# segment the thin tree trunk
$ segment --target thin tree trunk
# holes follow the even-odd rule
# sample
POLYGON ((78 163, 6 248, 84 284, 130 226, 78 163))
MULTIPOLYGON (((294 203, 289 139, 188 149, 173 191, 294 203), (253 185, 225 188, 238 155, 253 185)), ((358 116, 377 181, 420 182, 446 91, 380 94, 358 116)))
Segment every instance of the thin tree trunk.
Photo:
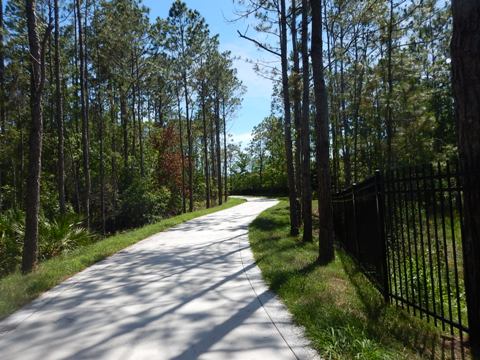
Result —
POLYGON ((298 215, 297 196, 295 180, 292 146, 291 123, 290 96, 289 90, 288 67, 287 31, 287 26, 286 7, 285 0, 280 0, 280 24, 281 56, 282 78, 282 87, 284 107, 284 130, 287 166, 287 172, 289 191, 290 215, 290 231, 291 235, 298 235, 298 215))
POLYGON ((303 85, 302 108, 302 122, 301 126, 302 132, 302 153, 303 157, 302 166, 302 188, 303 186, 302 197, 303 203, 302 207, 304 223, 303 240, 308 242, 313 240, 312 231, 312 190, 311 181, 310 158, 310 101, 309 97, 310 93, 310 82, 308 42, 308 25, 309 5, 308 0, 302 0, 302 32, 301 36, 302 50, 303 85))
POLYGON ((453 37, 451 43, 453 92, 455 100, 455 114, 458 136, 458 142, 461 164, 465 173, 464 184, 464 212, 463 245, 466 293, 468 309, 468 320, 470 331, 470 340, 475 353, 474 358, 480 358, 480 215, 480 95, 480 3, 476 0, 453 0, 452 4, 453 16, 453 37))
POLYGON ((84 178, 85 187, 84 190, 84 208, 87 224, 87 228, 90 228, 91 219, 90 208, 91 181, 90 178, 90 166, 89 131, 88 113, 86 101, 87 96, 86 89, 86 66, 84 48, 84 37, 81 12, 80 9, 80 0, 76 0, 76 4, 78 24, 78 39, 79 49, 80 71, 80 98, 81 108, 82 130, 82 150, 84 178))
MULTIPOLYGON (((132 85, 131 111, 132 125, 132 144, 131 148, 132 158, 135 159, 136 157, 136 114, 137 92, 137 85, 135 80, 132 85)), ((135 70, 134 55, 132 51, 131 61, 132 59, 131 72, 131 77, 134 78, 135 74, 135 70)))
MULTIPOLYGON (((6 115, 5 108, 6 104, 5 93, 5 80, 4 73, 5 69, 4 52, 4 32, 3 9, 3 0, 0 0, 0 132, 5 138, 6 128, 6 115)), ((4 164, 2 161, 0 164, 0 212, 3 207, 3 195, 2 188, 4 180, 4 164)))
POLYGON ((201 98, 203 129, 203 135, 204 157, 204 167, 206 183, 206 208, 210 208, 211 204, 210 199, 210 181, 209 166, 208 157, 207 124, 206 114, 205 93, 204 88, 205 86, 203 81, 202 83, 201 98))
MULTIPOLYGON (((337 191, 339 187, 338 180, 339 182, 339 167, 338 140, 337 121, 336 117, 332 115, 331 133, 332 135, 332 148, 333 162, 332 166, 333 176, 333 186, 335 191, 337 191)), ((328 23, 327 10, 327 3, 325 0, 323 6, 327 49, 328 73, 332 78, 332 62, 331 39, 331 33, 330 28, 328 23)), ((331 80, 328 87, 328 91, 330 95, 330 104, 333 104, 333 100, 332 98, 333 92, 334 82, 335 81, 331 80)))
POLYGON ((310 0, 312 15, 312 30, 311 49, 315 102, 316 112, 315 116, 316 140, 316 157, 318 177, 318 197, 319 219, 319 263, 325 264, 334 259, 333 234, 333 220, 331 196, 331 187, 329 162, 328 109, 328 97, 325 85, 323 67, 322 18, 321 14, 322 6, 322 0, 310 0))
POLYGON ((145 175, 145 171, 144 148, 143 129, 142 108, 143 104, 142 103, 142 97, 140 89, 140 79, 139 70, 138 57, 136 57, 135 66, 136 64, 136 80, 138 88, 137 89, 138 100, 137 101, 137 109, 138 131, 139 141, 140 163, 140 172, 142 177, 146 176, 145 175))
POLYGON ((109 83, 110 97, 110 107, 111 127, 111 165, 112 197, 112 207, 113 219, 115 223, 115 216, 117 205, 117 195, 118 191, 117 176, 117 138, 116 134, 117 122, 117 114, 115 110, 115 97, 113 88, 109 83))
POLYGON ((121 91, 120 89, 120 113, 123 136, 123 151, 124 169, 128 169, 128 124, 127 103, 126 96, 122 89, 121 91))
POLYGON ((388 86, 386 104, 386 123, 387 149, 386 164, 387 168, 391 168, 393 165, 393 152, 392 148, 393 134, 393 120, 392 105, 391 105, 393 93, 393 79, 392 70, 393 36, 393 29, 394 15, 393 11, 394 5, 393 0, 390 0, 389 17, 388 29, 387 50, 387 78, 388 86))
POLYGON ((218 195, 214 190, 216 186, 215 182, 217 177, 216 172, 216 160, 215 151, 216 147, 215 140, 215 135, 214 122, 211 118, 210 120, 209 127, 210 139, 210 143, 211 165, 211 180, 212 178, 211 191, 212 192, 211 199, 215 199, 215 203, 219 204, 218 203, 218 199, 217 195, 218 195))
MULTIPOLYGON (((353 116, 354 120, 354 147, 353 176, 353 180, 355 184, 358 180, 358 137, 360 118, 360 106, 362 97, 363 87, 364 69, 366 68, 367 56, 367 51, 368 35, 363 35, 366 36, 365 41, 363 52, 362 61, 362 66, 355 85, 355 91, 354 112, 353 116)), ((356 60, 355 64, 359 63, 358 62, 358 55, 357 42, 355 39, 355 52, 356 60)), ((358 70, 356 68, 356 73, 358 70)))
POLYGON ((193 212, 193 155, 192 132, 192 122, 190 118, 190 112, 189 106, 190 106, 188 89, 187 78, 185 71, 183 74, 184 91, 185 103, 186 118, 187 126, 187 136, 188 158, 188 175, 189 197, 189 212, 193 212))
MULTIPOLYGON (((341 106, 340 111, 343 128, 343 149, 344 171, 344 175, 345 185, 350 187, 352 178, 351 171, 351 161, 350 138, 350 126, 347 114, 346 108, 345 87, 344 56, 341 56, 340 63, 340 104, 341 106)), ((344 50, 344 30, 342 25, 340 28, 340 48, 343 54, 344 50)))
POLYGON ((40 202, 40 185, 42 153, 43 120, 42 97, 44 85, 45 74, 44 51, 40 42, 37 26, 36 13, 36 0, 26 0, 26 11, 31 69, 31 124, 29 142, 29 163, 27 183, 25 232, 22 261, 22 272, 25 273, 31 272, 37 265, 38 253, 38 221, 40 202))
POLYGON ((59 9, 58 0, 54 0, 54 7, 55 29, 54 37, 55 49, 55 75, 56 97, 56 108, 55 115, 56 113, 57 134, 58 140, 57 149, 58 153, 57 168, 58 172, 57 179, 60 213, 64 215, 66 210, 65 197, 65 171, 64 148, 64 131, 63 108, 63 99, 62 86, 61 88, 62 81, 60 69, 60 48, 59 39, 60 35, 59 14, 59 9))
POLYGON ((105 235, 106 233, 106 219, 105 196, 105 181, 104 146, 104 134, 105 130, 104 119, 102 111, 102 101, 100 89, 98 91, 98 109, 97 111, 99 119, 99 133, 100 147, 99 151, 100 169, 100 197, 102 229, 102 234, 105 235))
MULTIPOLYGON (((292 0, 291 15, 291 35, 293 58, 293 104, 293 113, 295 129, 295 181, 298 197, 302 199, 302 155, 303 157, 302 151, 303 147, 302 142, 302 125, 301 102, 300 75, 300 64, 297 34, 297 8, 296 4, 297 0, 292 0)), ((298 224, 301 225, 303 212, 302 209, 303 204, 301 202, 298 211, 298 224)))
POLYGON ((221 153, 220 130, 221 132, 220 125, 220 101, 217 96, 215 103, 215 124, 216 132, 215 130, 216 142, 216 147, 217 169, 217 177, 218 199, 218 203, 220 206, 223 202, 222 176, 221 161, 221 153))
POLYGON ((223 129, 224 157, 224 201, 227 202, 228 198, 228 194, 227 163, 227 139, 226 122, 226 118, 225 99, 224 97, 222 104, 223 129))
POLYGON ((177 94, 177 106, 178 112, 179 132, 180 144, 181 158, 181 162, 182 172, 181 176, 182 180, 182 212, 186 214, 186 210, 185 177, 185 161, 184 156, 183 133, 183 129, 181 117, 181 113, 180 96, 179 91, 177 86, 176 96, 177 94))

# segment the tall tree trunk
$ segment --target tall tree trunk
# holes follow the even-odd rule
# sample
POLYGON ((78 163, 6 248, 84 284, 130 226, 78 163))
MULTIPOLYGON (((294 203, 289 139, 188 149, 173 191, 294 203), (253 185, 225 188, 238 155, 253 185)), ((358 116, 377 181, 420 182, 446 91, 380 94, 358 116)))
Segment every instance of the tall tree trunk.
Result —
MULTIPOLYGON (((363 87, 364 70, 367 66, 367 53, 368 35, 364 35, 364 42, 363 54, 362 56, 360 74, 358 74, 358 78, 355 84, 355 88, 354 111, 353 115, 354 123, 354 145, 353 152, 354 150, 353 173, 353 181, 355 184, 358 180, 358 138, 360 118, 360 106, 362 97, 363 87)), ((357 40, 355 40, 355 55, 356 59, 355 66, 355 73, 359 72, 358 71, 358 53, 357 40)))
POLYGON ((215 124, 216 132, 215 130, 216 142, 216 147, 217 169, 217 177, 218 199, 218 203, 220 206, 223 202, 222 178, 221 157, 221 153, 220 130, 221 132, 220 125, 220 101, 217 94, 215 102, 215 124))
POLYGON ((143 104, 142 103, 142 94, 140 88, 140 76, 139 72, 138 55, 135 60, 136 72, 136 82, 138 87, 137 90, 138 99, 137 102, 137 109, 138 131, 139 141, 140 163, 140 173, 143 178, 145 175, 145 171, 144 148, 143 129, 142 108, 143 104))
MULTIPOLYGON (((0 133, 3 138, 5 137, 6 129, 6 113, 5 108, 6 104, 5 93, 5 80, 4 73, 5 69, 4 52, 4 32, 3 9, 3 0, 0 0, 0 133)), ((4 165, 3 160, 0 164, 0 212, 3 207, 3 193, 2 188, 4 180, 3 181, 4 173, 4 165)), ((2 139, 0 145, 3 146, 5 139, 2 139)))
POLYGON ((38 255, 38 221, 40 202, 40 186, 42 151, 43 121, 42 97, 44 85, 45 74, 44 51, 40 41, 37 27, 36 12, 36 0, 26 0, 26 11, 31 70, 31 124, 29 142, 29 162, 27 182, 26 207, 25 233, 23 249, 22 264, 22 272, 27 273, 31 271, 36 267, 38 255))
POLYGON ((111 170, 112 192, 112 206, 113 220, 115 224, 115 216, 117 205, 117 197, 118 191, 117 176, 118 172, 117 167, 117 138, 116 134, 117 122, 117 113, 115 109, 115 96, 113 86, 109 83, 110 101, 111 132, 111 170))
POLYGON ((216 174, 216 160, 215 151, 216 147, 215 140, 215 135, 214 122, 211 118, 209 125, 210 143, 211 165, 211 180, 212 178, 211 190, 212 194, 211 195, 211 200, 215 199, 215 203, 219 204, 218 203, 218 199, 217 195, 218 195, 215 191, 217 175, 216 174))
POLYGON ((210 199, 210 182, 209 165, 208 156, 207 125, 206 112, 205 95, 206 97, 205 90, 205 85, 202 81, 201 99, 203 128, 203 135, 204 157, 204 166, 206 186, 206 208, 210 208, 211 204, 210 199))
POLYGON ((177 102, 178 115, 179 131, 180 144, 181 160, 181 168, 182 190, 182 212, 186 214, 186 204, 185 183, 185 161, 184 154, 183 135, 183 131, 181 111, 181 105, 180 96, 178 88, 178 84, 176 88, 177 102))
MULTIPOLYGON (((331 127, 332 141, 332 157, 333 185, 334 191, 337 191, 339 187, 338 181, 339 179, 339 168, 338 137, 338 131, 337 120, 333 113, 331 117, 332 121, 331 127)), ((328 73, 331 78, 333 73, 332 68, 331 34, 330 27, 328 22, 327 9, 327 3, 325 0, 323 4, 324 15, 325 29, 327 49, 328 73)), ((333 99, 332 99, 334 84, 333 80, 329 82, 328 90, 330 97, 330 104, 333 104, 333 99)), ((333 27, 333 23, 331 26, 333 27)))
POLYGON ((393 0, 390 0, 389 15, 388 31, 387 46, 387 79, 388 85, 386 103, 386 127, 387 145, 386 164, 387 168, 391 168, 394 165, 392 145, 393 137, 393 117, 392 108, 393 84, 392 64, 393 42, 394 8, 394 4, 393 0))
POLYGON ((350 138, 350 126, 349 121, 347 115, 346 107, 345 88, 345 82, 344 59, 343 53, 344 51, 344 31, 343 26, 340 26, 340 47, 342 54, 340 61, 340 111, 343 128, 343 149, 344 171, 345 186, 350 186, 352 177, 351 174, 351 161, 350 138))
MULTIPOLYGON (((301 101, 301 91, 300 86, 301 82, 300 73, 300 68, 299 47, 297 35, 297 5, 296 7, 297 0, 292 0, 291 4, 291 35, 293 58, 293 76, 291 77, 293 80, 293 113, 295 129, 295 181, 298 197, 302 199, 302 151, 303 147, 302 142, 302 124, 301 101)), ((302 203, 300 203, 300 207, 298 210, 298 217, 299 215, 298 223, 300 227, 302 220, 302 203)))
POLYGON ((288 66, 287 32, 287 26, 286 7, 285 0, 280 0, 280 25, 281 57, 282 79, 282 87, 284 107, 284 130, 287 166, 287 171, 289 191, 290 215, 290 231, 291 235, 298 235, 298 214, 297 197, 292 147, 291 122, 290 97, 289 89, 288 66))
POLYGON ((99 133, 100 147, 99 151, 100 173, 100 200, 101 212, 102 230, 102 234, 105 235, 106 233, 106 219, 105 196, 105 177, 104 144, 104 134, 105 130, 104 119, 102 109, 102 100, 101 96, 100 89, 98 89, 98 107, 97 112, 99 120, 99 133))
POLYGON ((60 213, 64 215, 66 210, 65 197, 65 171, 64 148, 64 131, 63 108, 63 104, 62 81, 60 69, 60 48, 59 39, 60 35, 59 14, 59 9, 58 0, 54 0, 54 7, 55 29, 54 35, 55 55, 55 77, 56 97, 56 101, 55 105, 56 109, 55 114, 56 116, 57 132, 58 141, 57 148, 58 153, 57 166, 58 173, 57 178, 57 182, 59 201, 60 213))
POLYGON ((321 12, 322 8, 322 0, 310 0, 312 15, 312 28, 311 51, 316 113, 315 118, 316 140, 316 157, 318 177, 318 197, 319 219, 319 263, 325 264, 334 259, 333 234, 333 220, 331 194, 331 187, 329 161, 328 108, 328 97, 325 85, 323 65, 322 20, 321 12))
POLYGON ((303 157, 302 166, 302 185, 303 189, 302 194, 302 207, 304 223, 303 241, 312 241, 312 190, 311 181, 310 158, 310 101, 309 97, 310 93, 309 51, 308 46, 308 27, 309 5, 308 0, 302 0, 302 32, 301 36, 302 50, 303 85, 302 108, 302 122, 301 126, 302 132, 302 153, 303 157))
POLYGON ((192 124, 189 106, 190 108, 189 93, 188 91, 187 76, 185 71, 183 75, 184 92, 185 102, 185 107, 187 127, 188 166, 188 174, 189 196, 189 212, 193 212, 193 155, 192 124))
POLYGON ((463 246, 466 290, 468 310, 468 321, 470 329, 470 340, 474 348, 476 357, 480 357, 480 202, 480 71, 480 3, 476 0, 453 0, 452 4, 453 14, 453 35, 451 46, 453 77, 453 90, 455 101, 455 114, 458 136, 458 143, 461 163, 466 175, 464 181, 464 215, 463 246))
POLYGON ((127 101, 125 93, 121 89, 120 96, 120 113, 123 137, 123 153, 124 169, 128 169, 128 126, 127 101))
MULTIPOLYGON (((136 81, 133 81, 132 88, 131 106, 130 113, 131 111, 132 129, 132 144, 131 148, 132 158, 135 159, 136 157, 136 114, 137 92, 137 85, 136 81)), ((135 70, 134 55, 132 50, 131 62, 132 60, 131 69, 131 78, 135 77, 135 70)))
POLYGON ((81 108, 82 130, 82 152, 84 179, 84 209, 88 229, 90 226, 91 221, 90 206, 91 183, 90 176, 90 166, 89 129, 88 113, 86 100, 87 96, 86 89, 86 65, 84 49, 84 36, 81 11, 80 6, 80 0, 76 0, 76 4, 78 27, 79 63, 80 61, 80 98, 81 108))
POLYGON ((226 120, 226 109, 225 98, 223 98, 222 105, 223 128, 223 132, 224 156, 224 198, 225 202, 227 202, 228 198, 228 187, 227 160, 227 141, 226 120))

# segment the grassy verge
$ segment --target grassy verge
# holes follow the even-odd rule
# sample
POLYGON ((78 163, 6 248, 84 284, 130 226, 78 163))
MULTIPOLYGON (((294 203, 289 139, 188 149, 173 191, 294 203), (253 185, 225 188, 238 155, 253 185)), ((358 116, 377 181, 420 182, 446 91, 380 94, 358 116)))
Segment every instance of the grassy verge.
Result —
POLYGON ((338 249, 335 261, 327 266, 321 267, 316 264, 318 245, 314 243, 302 243, 298 238, 289 236, 288 207, 284 200, 279 205, 264 212, 251 224, 249 234, 255 258, 270 288, 280 296, 298 323, 305 327, 307 335, 311 340, 313 345, 325 359, 429 359, 440 358, 445 359, 454 358, 458 351, 450 340, 443 337, 430 325, 393 306, 386 306, 377 290, 373 287, 346 254, 338 249))
POLYGON ((94 244, 77 249, 69 253, 41 263, 36 272, 26 275, 15 273, 0 280, 0 319, 8 315, 68 278, 91 265, 133 244, 150 236, 191 219, 235 206, 246 200, 231 198, 225 204, 213 208, 200 210, 163 220, 157 223, 109 237, 94 244))

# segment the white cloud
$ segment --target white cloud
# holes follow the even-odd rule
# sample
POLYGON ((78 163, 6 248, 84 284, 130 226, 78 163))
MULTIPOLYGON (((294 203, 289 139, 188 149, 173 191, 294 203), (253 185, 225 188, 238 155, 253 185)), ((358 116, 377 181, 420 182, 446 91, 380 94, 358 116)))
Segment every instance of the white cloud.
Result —
POLYGON ((250 132, 246 132, 248 133, 244 133, 232 134, 231 141, 236 144, 241 143, 242 145, 242 147, 246 147, 250 142, 252 137, 250 132))

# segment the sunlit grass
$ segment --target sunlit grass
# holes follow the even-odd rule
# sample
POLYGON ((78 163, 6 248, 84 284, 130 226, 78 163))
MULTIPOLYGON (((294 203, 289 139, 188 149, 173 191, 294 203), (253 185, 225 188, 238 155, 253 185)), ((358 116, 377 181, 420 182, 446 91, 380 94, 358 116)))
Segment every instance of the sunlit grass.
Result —
POLYGON ((118 234, 84 247, 79 248, 67 254, 56 257, 41 263, 36 271, 26 276, 16 272, 0 280, 0 318, 5 317, 61 282, 91 265, 106 258, 127 247, 150 236, 191 219, 235 206, 246 200, 231 198, 223 205, 180 215, 134 230, 118 234))
POLYGON ((271 289, 279 295, 292 313, 296 322, 305 327, 307 336, 311 339, 313 345, 324 359, 414 359, 431 358, 448 359, 453 358, 452 352, 458 355, 459 351, 449 339, 441 337, 439 331, 429 324, 395 307, 385 304, 381 295, 372 285, 343 251, 336 251, 336 260, 327 266, 321 267, 316 264, 318 243, 302 243, 298 238, 289 236, 288 208, 286 202, 282 201, 279 205, 264 212, 250 225, 250 241, 258 264, 271 289))

